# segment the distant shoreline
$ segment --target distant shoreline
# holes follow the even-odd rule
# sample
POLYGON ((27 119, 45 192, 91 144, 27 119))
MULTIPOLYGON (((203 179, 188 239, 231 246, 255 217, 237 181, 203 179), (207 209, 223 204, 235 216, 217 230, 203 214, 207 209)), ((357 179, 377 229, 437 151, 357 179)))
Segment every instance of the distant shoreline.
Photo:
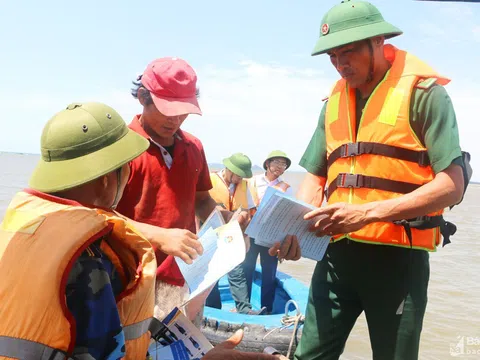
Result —
MULTIPOLYGON (((26 155, 34 155, 38 156, 41 154, 37 153, 29 153, 5 151, 0 151, 0 154, 5 154, 26 155)), ((222 164, 216 163, 210 163, 208 164, 210 169, 216 171, 216 170, 220 170, 224 167, 222 164)), ((255 164, 252 168, 253 171, 257 173, 263 171, 263 170, 260 166, 256 165, 255 164)), ((306 173, 305 169, 304 171, 298 170, 289 170, 289 172, 298 173, 306 173)), ((474 181, 472 181, 468 184, 475 185, 480 185, 480 182, 474 181)))
POLYGON ((8 154, 25 155, 41 155, 38 153, 33 153, 21 152, 5 151, 0 151, 0 154, 8 154))

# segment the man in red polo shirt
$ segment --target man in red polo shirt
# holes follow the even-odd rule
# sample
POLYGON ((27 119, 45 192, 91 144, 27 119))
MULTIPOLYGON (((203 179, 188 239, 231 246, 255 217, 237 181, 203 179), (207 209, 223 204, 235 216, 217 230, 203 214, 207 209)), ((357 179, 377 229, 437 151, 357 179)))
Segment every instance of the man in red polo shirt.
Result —
MULTIPOLYGON (((195 234, 195 214, 204 221, 217 205, 208 192, 212 187, 203 147, 199 139, 179 128, 189 114, 202 114, 197 99, 198 94, 196 73, 183 59, 169 57, 157 59, 150 63, 135 84, 132 94, 144 108, 142 114, 135 116, 129 127, 134 131, 148 139, 150 143, 149 149, 140 157, 130 162, 131 174, 122 199, 117 208, 119 212, 136 221, 139 229, 150 239, 156 251, 158 265, 157 274, 157 297, 155 313, 160 320, 174 307, 182 304, 189 291, 174 259, 174 255, 189 263, 202 253, 203 249, 195 234)), ((227 219, 230 214, 223 214, 227 219)))
MULTIPOLYGON (((150 141, 150 146, 148 150, 130 163, 131 172, 129 180, 117 209, 121 213, 135 221, 137 227, 150 241, 156 250, 158 267, 157 271, 155 316, 161 319, 175 307, 184 303, 188 294, 188 289, 173 257, 179 257, 188 263, 204 252, 196 234, 195 215, 204 222, 217 205, 208 193, 212 186, 202 143, 194 136, 179 129, 189 114, 202 114, 197 99, 199 92, 197 86, 197 76, 191 66, 182 59, 168 57, 154 60, 138 78, 131 94, 138 99, 143 108, 142 114, 135 116, 129 127, 150 141)), ((286 259, 294 258, 298 244, 294 241, 286 240, 271 250, 286 259)), ((187 313, 192 321, 195 313, 201 320, 203 299, 199 299, 195 304, 190 303, 187 313)), ((248 220, 248 215, 246 211, 238 221, 245 226, 248 220)), ((232 213, 222 209, 226 221, 230 218, 232 213)))

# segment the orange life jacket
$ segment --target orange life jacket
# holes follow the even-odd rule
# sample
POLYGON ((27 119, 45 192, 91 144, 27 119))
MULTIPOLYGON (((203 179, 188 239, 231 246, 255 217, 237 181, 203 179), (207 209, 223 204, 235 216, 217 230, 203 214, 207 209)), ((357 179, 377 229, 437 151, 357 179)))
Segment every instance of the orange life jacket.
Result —
MULTIPOLYGON (((358 204, 395 198, 410 192, 431 181, 435 176, 428 159, 427 151, 410 126, 410 103, 414 89, 421 80, 433 78, 439 84, 446 85, 450 80, 439 75, 426 64, 414 56, 389 45, 385 45, 385 56, 393 64, 384 79, 378 84, 365 107, 356 133, 355 98, 355 89, 349 88, 345 80, 341 79, 335 85, 327 103, 325 122, 328 166, 327 181, 327 194, 328 204, 342 202, 358 204)), ((409 228, 393 222, 376 222, 368 225, 356 232, 335 236, 333 240, 337 241, 346 237, 356 241, 410 247, 433 251, 440 242, 440 233, 438 225, 429 229, 409 228)), ((443 209, 425 216, 439 219, 443 209)))
POLYGON ((126 342, 126 359, 145 359, 150 341, 149 325, 153 315, 156 262, 154 252, 149 242, 121 217, 110 211, 85 207, 77 203, 29 190, 17 194, 10 203, 0 227, 0 305, 0 359, 64 359, 69 357, 75 345, 76 328, 75 321, 66 304, 66 284, 71 268, 81 253, 93 242, 110 233, 108 243, 103 241, 102 248, 111 260, 124 281, 125 289, 117 298, 117 305, 126 342))
POLYGON ((213 187, 209 192, 210 196, 214 199, 216 203, 225 207, 229 211, 234 211, 241 207, 244 209, 248 209, 247 184, 247 180, 242 180, 237 186, 232 197, 228 188, 220 173, 210 173, 211 182, 213 187))

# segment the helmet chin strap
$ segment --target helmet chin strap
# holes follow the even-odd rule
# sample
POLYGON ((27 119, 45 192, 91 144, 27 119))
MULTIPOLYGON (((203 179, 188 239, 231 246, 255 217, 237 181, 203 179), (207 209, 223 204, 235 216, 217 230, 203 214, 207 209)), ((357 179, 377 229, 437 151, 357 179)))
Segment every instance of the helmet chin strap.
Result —
POLYGON ((109 207, 113 210, 115 210, 121 198, 120 193, 121 179, 122 167, 121 167, 116 170, 117 180, 117 186, 115 198, 113 203, 111 207, 109 207))
POLYGON ((369 72, 366 81, 366 83, 369 83, 373 81, 374 73, 374 54, 372 42, 372 39, 368 39, 367 42, 369 48, 370 56, 369 72))

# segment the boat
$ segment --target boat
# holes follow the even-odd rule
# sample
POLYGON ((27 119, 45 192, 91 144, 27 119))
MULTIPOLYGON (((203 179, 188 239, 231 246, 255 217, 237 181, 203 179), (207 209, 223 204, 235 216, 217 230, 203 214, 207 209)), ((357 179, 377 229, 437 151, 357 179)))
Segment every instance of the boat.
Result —
MULTIPOLYGON (((201 331, 214 346, 228 339, 234 332, 240 328, 244 330, 243 341, 235 348, 242 351, 257 352, 263 352, 265 348, 272 347, 285 356, 292 358, 302 333, 304 318, 308 299, 309 287, 283 272, 277 271, 276 280, 276 294, 272 314, 266 315, 249 315, 232 312, 235 307, 229 288, 227 276, 222 277, 218 284, 222 301, 222 310, 205 306, 201 331)), ((257 264, 252 287, 251 301, 253 309, 260 309, 261 271, 261 266, 257 264)))

